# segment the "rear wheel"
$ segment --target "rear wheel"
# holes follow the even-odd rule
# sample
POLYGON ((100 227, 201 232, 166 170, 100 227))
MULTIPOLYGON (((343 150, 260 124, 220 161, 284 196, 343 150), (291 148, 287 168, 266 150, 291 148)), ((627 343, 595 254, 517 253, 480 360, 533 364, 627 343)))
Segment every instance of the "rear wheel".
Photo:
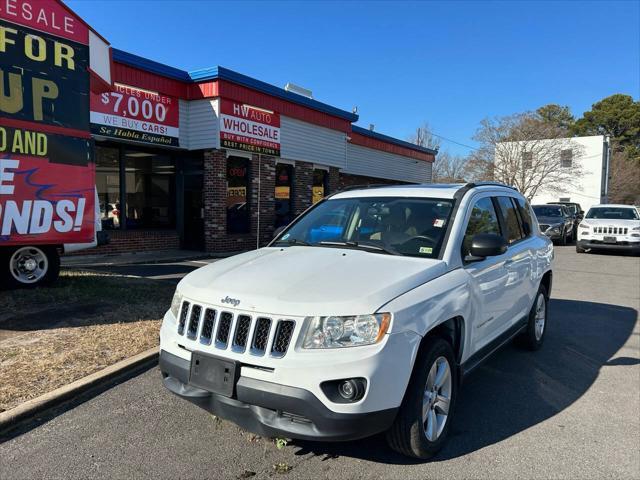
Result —
POLYGON ((567 237, 566 230, 563 230, 560 240, 560 245, 562 246, 566 246, 567 244, 567 237))
POLYGON ((27 288, 50 284, 58 278, 60 267, 60 259, 57 251, 55 247, 43 246, 22 246, 10 249, 2 255, 3 282, 6 287, 11 288, 27 288))
POLYGON ((424 459, 434 456, 442 447, 448 435, 457 394, 457 377, 453 349, 447 341, 439 337, 433 337, 426 340, 419 354, 401 406, 393 425, 387 433, 387 441, 391 448, 404 455, 424 459))
POLYGON ((522 336, 524 346, 530 350, 534 351, 539 349, 542 345, 547 328, 548 299, 546 289, 544 285, 540 285, 530 312, 526 329, 522 336))

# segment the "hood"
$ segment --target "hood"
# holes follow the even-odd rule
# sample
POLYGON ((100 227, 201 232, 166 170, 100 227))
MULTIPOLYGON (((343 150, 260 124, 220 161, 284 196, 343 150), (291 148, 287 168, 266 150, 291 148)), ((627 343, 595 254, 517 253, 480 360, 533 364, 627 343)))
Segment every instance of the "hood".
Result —
POLYGON ((581 223, 591 226, 617 226, 631 228, 635 227, 640 226, 640 220, 636 219, 600 219, 584 218, 581 223))
POLYGON ((293 316, 322 315, 353 315, 374 313, 383 305, 401 294, 445 273, 446 265, 442 260, 396 256, 351 249, 316 247, 292 246, 283 248, 264 248, 231 257, 193 271, 181 280, 178 286, 181 293, 188 299, 223 308, 231 308, 231 304, 221 302, 227 297, 239 301, 234 308, 268 314, 293 316))
POLYGON ((540 224, 550 225, 563 224, 566 220, 562 217, 555 217, 541 216, 537 216, 538 222, 540 224))

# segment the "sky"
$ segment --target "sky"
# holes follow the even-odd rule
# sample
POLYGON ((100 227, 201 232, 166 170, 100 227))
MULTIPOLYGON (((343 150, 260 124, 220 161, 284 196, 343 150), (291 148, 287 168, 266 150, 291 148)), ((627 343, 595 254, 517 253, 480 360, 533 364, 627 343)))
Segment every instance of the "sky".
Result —
POLYGON ((532 110, 549 103, 567 104, 578 117, 595 102, 614 93, 630 94, 637 100, 640 95, 640 1, 525 1, 493 2, 485 1, 361 2, 330 1, 318 2, 260 2, 68 0, 67 4, 117 48, 186 70, 219 65, 281 87, 290 82, 312 90, 315 99, 349 111, 357 105, 361 126, 375 125, 375 131, 406 140, 418 126, 427 121, 432 132, 453 141, 442 141, 441 150, 466 156, 476 144, 472 138, 482 119, 532 110))

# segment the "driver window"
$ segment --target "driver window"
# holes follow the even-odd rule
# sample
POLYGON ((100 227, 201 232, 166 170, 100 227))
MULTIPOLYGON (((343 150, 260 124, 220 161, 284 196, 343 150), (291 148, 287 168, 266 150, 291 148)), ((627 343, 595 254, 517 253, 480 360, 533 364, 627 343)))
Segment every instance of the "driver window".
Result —
POLYGON ((463 258, 469 254, 472 239, 474 235, 481 233, 490 233, 501 234, 497 215, 492 201, 490 197, 485 197, 476 202, 472 210, 464 236, 462 248, 462 254, 463 258))

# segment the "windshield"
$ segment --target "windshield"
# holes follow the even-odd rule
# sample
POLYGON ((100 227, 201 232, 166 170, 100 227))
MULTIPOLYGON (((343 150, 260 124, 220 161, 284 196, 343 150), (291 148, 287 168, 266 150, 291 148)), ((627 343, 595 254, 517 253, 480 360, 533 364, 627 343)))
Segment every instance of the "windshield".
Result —
POLYGON ((325 247, 356 248, 377 253, 385 253, 397 255, 436 258, 441 249, 452 208, 452 200, 422 198, 374 197, 360 197, 362 198, 332 199, 322 202, 280 235, 274 246, 308 245, 325 247))
POLYGON ((537 217, 562 217, 562 207, 557 206, 533 206, 533 209, 537 217))
POLYGON ((585 218, 600 219, 607 219, 630 220, 639 219, 638 214, 634 208, 616 207, 594 207, 589 210, 585 218))

